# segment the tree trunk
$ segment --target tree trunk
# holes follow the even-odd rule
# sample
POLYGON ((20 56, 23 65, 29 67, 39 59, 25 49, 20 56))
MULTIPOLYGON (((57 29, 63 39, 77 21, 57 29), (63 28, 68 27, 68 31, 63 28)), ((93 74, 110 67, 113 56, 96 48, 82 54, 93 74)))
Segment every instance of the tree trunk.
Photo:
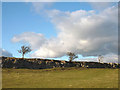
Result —
POLYGON ((22 54, 22 58, 24 58, 24 54, 22 54))
POLYGON ((69 62, 72 62, 73 58, 71 56, 69 62))

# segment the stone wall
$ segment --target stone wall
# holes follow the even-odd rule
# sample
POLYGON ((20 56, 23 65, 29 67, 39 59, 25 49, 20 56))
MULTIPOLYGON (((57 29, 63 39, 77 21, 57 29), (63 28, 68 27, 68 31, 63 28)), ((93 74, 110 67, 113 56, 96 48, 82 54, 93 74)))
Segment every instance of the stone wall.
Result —
POLYGON ((2 68, 19 68, 34 69, 44 69, 48 68, 63 67, 77 67, 92 68, 120 68, 120 64, 114 63, 106 63, 90 62, 72 62, 56 60, 44 59, 29 59, 15 58, 11 57, 13 58, 7 57, 2 57, 2 68))

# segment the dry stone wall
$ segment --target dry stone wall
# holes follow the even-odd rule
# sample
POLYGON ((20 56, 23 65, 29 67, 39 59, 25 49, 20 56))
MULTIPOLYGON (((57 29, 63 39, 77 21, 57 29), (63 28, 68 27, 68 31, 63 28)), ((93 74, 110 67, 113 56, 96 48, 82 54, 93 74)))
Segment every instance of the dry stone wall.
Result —
POLYGON ((77 67, 92 68, 120 68, 120 64, 114 63, 106 63, 90 62, 72 62, 56 60, 44 59, 29 59, 15 58, 11 57, 13 58, 7 57, 2 57, 2 65, 1 63, 2 68, 18 68, 16 69, 20 68, 33 69, 44 69, 48 68, 63 67, 77 67))

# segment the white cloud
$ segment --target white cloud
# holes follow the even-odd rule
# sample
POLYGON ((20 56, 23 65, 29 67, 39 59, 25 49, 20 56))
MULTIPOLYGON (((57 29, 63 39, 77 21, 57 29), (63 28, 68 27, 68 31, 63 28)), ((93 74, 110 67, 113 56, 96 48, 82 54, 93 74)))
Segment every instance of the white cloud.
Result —
POLYGON ((12 57, 12 54, 4 49, 0 48, 0 56, 12 57))
MULTIPOLYGON (((117 7, 112 7, 108 8, 98 13, 95 12, 97 11, 91 10, 92 11, 79 10, 71 12, 64 12, 57 10, 52 10, 46 11, 47 14, 51 21, 55 26, 58 33, 57 32, 57 37, 47 39, 41 34, 34 33, 29 32, 16 36, 13 39, 13 41, 17 42, 22 40, 25 41, 29 42, 33 48, 37 50, 30 56, 35 57, 44 57, 51 58, 64 56, 68 51, 74 52, 74 53, 83 55, 84 56, 88 56, 107 55, 111 53, 116 54, 117 54, 118 46, 118 24, 117 19, 118 21, 117 7)), ((108 60, 107 58, 106 61, 108 60)))
POLYGON ((20 35, 17 35, 12 38, 13 43, 14 42, 18 42, 22 41, 27 42, 31 45, 31 47, 33 50, 37 49, 43 45, 46 41, 45 37, 41 34, 39 33, 29 32, 25 32, 20 35))
MULTIPOLYGON (((112 6, 113 5, 113 2, 89 2, 93 9, 96 10, 100 11, 106 9, 108 7, 112 6)), ((115 2, 114 1, 114 4, 116 4, 117 6, 118 2, 115 3, 115 2)))
POLYGON ((46 9, 50 8, 52 6, 53 2, 32 2, 33 11, 37 12, 38 13, 43 14, 44 13, 46 9))
MULTIPOLYGON (((100 62, 107 63, 120 63, 118 60, 118 55, 111 53, 109 54, 103 55, 103 57, 100 62)), ((88 57, 90 58, 85 58, 77 60, 78 61, 83 61, 92 62, 90 61, 95 62, 99 62, 98 58, 97 57, 93 58, 88 57)))
POLYGON ((120 63, 118 60, 118 55, 112 53, 110 54, 104 55, 103 60, 101 61, 105 62, 114 63, 118 63, 119 62, 120 63))
POLYGON ((83 55, 107 54, 111 52, 117 53, 117 45, 118 41, 117 41, 118 36, 117 23, 117 8, 115 7, 111 7, 113 8, 108 8, 98 14, 95 13, 95 11, 90 11, 80 10, 72 12, 62 12, 58 10, 54 10, 50 12, 48 12, 52 22, 53 23, 56 25, 57 30, 59 30, 58 36, 59 40, 63 42, 64 44, 64 48, 62 49, 66 49, 71 51, 78 50, 79 53, 83 55))

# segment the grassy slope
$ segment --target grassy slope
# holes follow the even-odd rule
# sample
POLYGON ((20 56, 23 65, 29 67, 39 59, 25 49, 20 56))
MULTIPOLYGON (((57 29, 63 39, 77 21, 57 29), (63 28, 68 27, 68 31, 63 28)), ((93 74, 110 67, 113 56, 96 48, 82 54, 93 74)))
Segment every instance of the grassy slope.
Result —
POLYGON ((3 71, 2 84, 3 88, 117 88, 118 86, 118 69, 81 69, 69 68, 70 70, 67 69, 63 70, 60 69, 56 70, 50 69, 40 70, 22 69, 3 69, 3 71))

